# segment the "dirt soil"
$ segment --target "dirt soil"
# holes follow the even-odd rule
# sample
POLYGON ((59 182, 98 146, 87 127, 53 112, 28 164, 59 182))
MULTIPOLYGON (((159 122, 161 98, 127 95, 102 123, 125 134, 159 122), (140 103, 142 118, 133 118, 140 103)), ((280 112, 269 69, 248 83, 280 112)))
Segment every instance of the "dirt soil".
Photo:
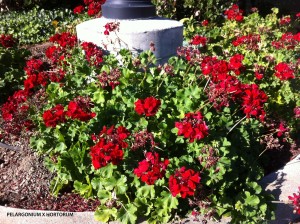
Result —
POLYGON ((43 164, 43 156, 40 156, 32 151, 25 140, 21 140, 21 142, 16 142, 15 150, 0 147, 0 205, 19 208, 41 210, 52 210, 76 212, 77 211, 94 211, 99 204, 99 201, 83 199, 78 195, 71 192, 71 190, 64 192, 57 197, 52 196, 49 190, 51 180, 53 176, 43 164))

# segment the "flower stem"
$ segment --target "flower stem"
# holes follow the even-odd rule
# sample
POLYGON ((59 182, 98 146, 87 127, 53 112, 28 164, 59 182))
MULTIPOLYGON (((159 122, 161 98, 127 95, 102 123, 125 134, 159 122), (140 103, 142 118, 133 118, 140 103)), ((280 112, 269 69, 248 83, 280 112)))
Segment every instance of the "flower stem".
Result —
POLYGON ((209 77, 204 87, 203 92, 206 90, 207 86, 209 83, 211 79, 210 77, 209 77))
POLYGON ((229 131, 227 134, 228 134, 240 123, 248 117, 245 116, 237 122, 229 131))

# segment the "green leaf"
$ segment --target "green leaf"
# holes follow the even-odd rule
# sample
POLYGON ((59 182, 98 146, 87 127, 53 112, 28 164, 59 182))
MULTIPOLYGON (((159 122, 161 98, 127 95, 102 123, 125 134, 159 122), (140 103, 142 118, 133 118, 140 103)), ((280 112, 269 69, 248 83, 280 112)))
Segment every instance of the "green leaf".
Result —
POLYGON ((122 174, 120 178, 119 176, 117 180, 115 177, 114 177, 103 179, 103 184, 107 190, 113 190, 117 193, 115 194, 122 194, 126 193, 127 187, 127 177, 123 175, 122 174))
POLYGON ((102 204, 107 203, 105 202, 109 200, 113 197, 112 196, 111 192, 110 192, 106 190, 98 190, 97 195, 97 196, 101 203, 102 204))
POLYGON ((54 137, 60 142, 65 142, 64 136, 57 127, 55 130, 54 128, 54 137))
POLYGON ((90 196, 92 192, 91 185, 85 184, 82 183, 76 180, 74 182, 74 186, 73 184, 75 191, 79 192, 80 195, 85 195, 85 193, 88 197, 90 196))
POLYGON ((148 121, 143 117, 141 117, 139 122, 139 126, 142 128, 147 128, 148 124, 148 121))
POLYGON ((117 209, 115 208, 108 208, 104 206, 101 206, 97 208, 94 214, 94 216, 95 220, 106 223, 110 220, 111 217, 116 217, 117 211, 117 209))
POLYGON ((259 197, 258 197, 255 195, 251 195, 250 192, 246 191, 245 194, 246 196, 245 203, 252 206, 257 206, 260 202, 259 197))
POLYGON ((79 168, 82 164, 83 166, 85 156, 86 154, 86 147, 84 143, 82 144, 79 143, 81 142, 76 142, 76 144, 73 144, 68 151, 69 154, 72 158, 74 162, 74 164, 78 166, 79 168))
POLYGON ((59 142, 56 146, 54 150, 55 152, 64 153, 67 148, 66 144, 62 142, 59 142))
POLYGON ((119 194, 123 194, 126 193, 128 187, 127 186, 127 177, 124 175, 122 175, 117 181, 114 187, 117 195, 119 194))
POLYGON ((146 185, 142 187, 141 187, 137 190, 136 195, 139 198, 143 198, 141 197, 147 198, 148 198, 148 197, 152 199, 153 198, 155 197, 155 192, 154 185, 146 185))
POLYGON ((103 90, 100 89, 96 91, 93 96, 93 101, 98 104, 104 103, 105 102, 105 98, 103 90))
POLYGON ((136 206, 132 204, 128 204, 124 206, 119 210, 118 215, 118 219, 123 223, 128 223, 132 224, 136 223, 137 217, 135 214, 137 210, 136 206))

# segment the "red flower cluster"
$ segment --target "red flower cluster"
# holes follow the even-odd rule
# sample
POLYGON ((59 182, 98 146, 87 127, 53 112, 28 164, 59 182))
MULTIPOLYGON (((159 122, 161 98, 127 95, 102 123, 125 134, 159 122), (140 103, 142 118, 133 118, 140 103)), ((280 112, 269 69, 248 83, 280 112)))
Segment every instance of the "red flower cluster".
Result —
POLYGON ((43 113, 43 119, 46 126, 47 127, 51 127, 55 128, 57 124, 65 122, 66 118, 65 117, 66 112, 64 111, 64 107, 61 105, 59 104, 54 107, 54 108, 47 110, 43 113))
POLYGON ((56 45, 48 47, 45 53, 48 59, 50 59, 53 64, 56 65, 66 63, 64 60, 71 55, 67 52, 77 44, 77 37, 67 32, 65 32, 60 34, 56 34, 51 37, 50 37, 49 41, 55 43, 56 45))
MULTIPOLYGON (((214 107, 218 110, 225 106, 229 106, 230 100, 237 101, 241 101, 243 110, 247 117, 253 116, 259 118, 263 120, 265 115, 265 111, 263 109, 263 105, 267 100, 267 95, 262 91, 255 84, 251 85, 243 85, 236 77, 229 74, 229 71, 233 71, 237 76, 244 70, 244 66, 242 63, 243 55, 237 54, 230 58, 229 63, 223 60, 219 60, 215 57, 204 57, 201 63, 201 67, 203 75, 210 75, 210 80, 209 89, 207 89, 208 99, 212 102, 214 107)), ((187 135, 188 132, 183 132, 187 135)), ((260 68, 257 68, 259 72, 260 68)))
POLYGON ((87 121, 95 117, 96 115, 96 113, 90 111, 90 110, 93 106, 89 98, 85 98, 80 96, 76 98, 75 97, 74 101, 69 102, 68 109, 67 113, 66 111, 66 116, 70 117, 72 119, 77 119, 81 121, 87 121))
POLYGON ((193 196, 196 188, 198 183, 199 184, 201 179, 199 173, 191 169, 186 169, 185 167, 181 167, 180 169, 175 171, 175 174, 170 176, 169 181, 169 187, 173 197, 176 197, 179 193, 182 198, 186 198, 188 196, 193 196))
POLYGON ((80 44, 82 45, 81 46, 85 52, 85 55, 87 60, 91 65, 98 66, 103 62, 103 54, 102 50, 98 46, 91 42, 84 42, 80 44))
POLYGON ((131 150, 136 151, 138 149, 148 149, 153 150, 156 145, 153 134, 148 132, 149 131, 140 131, 140 132, 133 134, 134 140, 134 141, 131 147, 131 150))
POLYGON ((207 42, 207 38, 202 36, 196 35, 192 38, 191 43, 193 45, 198 45, 202 46, 202 47, 206 45, 207 42))
POLYGON ((110 22, 106 24, 105 23, 104 29, 105 27, 104 35, 109 35, 109 32, 118 31, 119 29, 119 27, 120 23, 118 22, 110 22))
POLYGON ((261 80, 264 76, 264 74, 256 71, 255 74, 255 76, 257 80, 261 80))
POLYGON ((258 86, 255 84, 250 84, 252 85, 245 84, 243 87, 244 90, 242 98, 243 102, 242 103, 243 110, 246 115, 248 118, 252 116, 257 117, 261 120, 264 120, 265 114, 265 112, 263 108, 265 101, 266 103, 268 98, 264 91, 260 90, 258 86))
POLYGON ((67 111, 65 111, 63 106, 59 104, 54 107, 54 108, 47 110, 43 113, 43 118, 44 122, 47 127, 56 127, 57 124, 65 122, 67 117, 68 117, 72 119, 77 119, 84 122, 89 120, 95 117, 97 115, 89 110, 93 105, 91 103, 89 98, 85 98, 80 96, 71 101, 70 100, 67 111))
POLYGON ((62 33, 53 35, 49 40, 51 42, 56 43, 63 48, 73 48, 77 43, 77 36, 72 34, 68 32, 64 32, 62 33))
POLYGON ((236 101, 241 95, 242 91, 242 85, 238 79, 234 76, 230 75, 230 72, 232 72, 236 75, 240 75, 245 68, 245 67, 242 63, 244 56, 239 54, 236 54, 230 58, 229 63, 224 60, 219 60, 215 57, 208 56, 203 58, 201 64, 202 74, 206 76, 209 75, 210 77, 209 87, 206 91, 208 95, 210 102, 212 102, 214 107, 218 110, 225 106, 229 106, 229 102, 232 100, 236 101))
POLYGON ((113 89, 118 85, 121 83, 118 81, 121 76, 121 73, 119 69, 117 68, 113 68, 115 69, 111 69, 110 73, 108 74, 104 71, 100 73, 97 77, 99 81, 102 88, 105 88, 109 86, 113 89))
POLYGON ((183 135, 186 138, 190 138, 189 142, 193 142, 196 140, 194 139, 200 140, 207 136, 208 134, 208 127, 203 119, 201 112, 197 112, 195 113, 188 113, 186 114, 184 119, 180 122, 175 122, 175 127, 178 128, 178 134, 179 136, 183 135))
POLYGON ((265 71, 265 67, 264 66, 260 66, 256 64, 254 65, 255 69, 254 67, 255 76, 257 80, 261 80, 264 76, 265 71))
POLYGON ((277 136, 280 137, 286 132, 289 130, 287 127, 285 127, 283 122, 280 122, 279 127, 277 129, 277 136))
POLYGON ((236 75, 240 75, 241 71, 244 70, 245 66, 242 64, 243 58, 244 60, 244 56, 240 54, 237 54, 235 55, 230 58, 228 68, 233 71, 236 75))
POLYGON ((236 38, 232 43, 235 46, 245 45, 247 49, 252 50, 257 50, 259 48, 258 43, 259 43, 261 39, 259 34, 248 34, 250 35, 241 36, 236 38))
POLYGON ((57 64, 62 63, 62 62, 65 58, 65 53, 66 53, 64 49, 60 46, 51 46, 47 48, 45 53, 47 58, 50 59, 53 64, 57 64))
POLYGON ((224 13, 228 20, 234 20, 239 22, 243 21, 243 10, 239 9, 239 6, 235 4, 233 4, 229 9, 225 10, 225 12, 224 13))
POLYGON ((111 126, 108 130, 105 125, 102 130, 99 134, 98 136, 93 136, 93 141, 98 141, 95 145, 91 147, 91 151, 90 154, 92 158, 92 163, 95 169, 98 169, 105 166, 110 162, 115 165, 119 164, 119 162, 123 160, 123 155, 124 153, 122 149, 128 147, 128 145, 124 140, 130 135, 127 129, 121 126, 120 125, 117 129, 113 126, 111 126))
POLYGON ((297 188, 299 189, 296 195, 296 193, 293 193, 293 196, 288 196, 288 199, 292 201, 294 208, 294 213, 300 214, 300 187, 297 188))
POLYGON ((146 159, 139 162, 139 167, 134 169, 134 174, 138 177, 142 179, 140 180, 146 183, 146 184, 151 185, 155 184, 156 180, 163 178, 165 174, 165 171, 169 163, 169 159, 165 159, 162 161, 160 161, 159 154, 155 152, 148 152, 144 155, 146 159))
POLYGON ((280 25, 286 25, 290 23, 291 21, 291 20, 290 16, 284 16, 286 17, 282 17, 279 22, 280 25))
POLYGON ((300 117, 300 106, 298 106, 294 108, 294 114, 296 119, 299 119, 300 117))
POLYGON ((26 62, 26 67, 24 69, 27 75, 29 76, 36 75, 45 70, 44 63, 44 62, 39 59, 31 59, 26 62))
POLYGON ((80 5, 78 6, 73 9, 73 13, 76 14, 80 14, 85 10, 84 6, 80 5))
POLYGON ((138 99, 135 103, 135 111, 140 115, 150 116, 154 116, 157 112, 161 104, 161 102, 160 100, 155 98, 151 96, 152 97, 148 97, 145 99, 138 99))
POLYGON ((16 45, 17 41, 18 40, 14 39, 12 35, 7 35, 3 34, 1 35, 0 36, 0 46, 5 47, 3 48, 7 48, 14 47, 16 45))
POLYGON ((274 69, 275 69, 275 76, 279 78, 280 80, 284 80, 293 79, 295 78, 294 74, 294 70, 289 66, 290 65, 284 62, 281 62, 276 65, 274 69))
POLYGON ((290 50, 296 49, 294 48, 299 44, 300 40, 300 33, 298 33, 295 35, 291 34, 293 33, 287 32, 289 33, 284 33, 280 39, 278 40, 280 41, 273 41, 271 45, 277 49, 282 49, 284 48, 290 50))
POLYGON ((93 16, 99 14, 100 10, 101 12, 101 7, 105 2, 105 0, 84 0, 85 5, 89 6, 88 7, 88 14, 89 16, 93 16))
POLYGON ((209 25, 209 21, 207 20, 203 20, 201 23, 202 26, 208 26, 209 25))
MULTIPOLYGON (((218 60, 216 57, 207 56, 205 57, 204 57, 201 63, 202 74, 204 75, 208 75, 213 73, 215 64, 219 61, 218 60)), ((227 64, 226 66, 226 71, 227 69, 227 64)))
POLYGON ((5 121, 2 127, 2 129, 6 132, 3 134, 8 135, 13 135, 11 134, 17 135, 22 131, 24 127, 28 130, 33 126, 32 121, 31 121, 27 119, 29 111, 29 106, 27 102, 27 97, 28 93, 24 90, 18 90, 20 91, 16 91, 13 95, 8 98, 7 102, 2 105, 1 108, 1 114, 4 121, 5 121))
MULTIPOLYGON (((27 94, 24 90, 20 90, 18 91, 17 91, 13 94, 14 95, 9 97, 7 102, 3 104, 1 108, 2 116, 5 121, 12 121, 14 115, 18 107, 24 103, 27 99, 27 94)), ((24 109, 22 110, 28 109, 28 107, 24 108, 26 107, 20 106, 24 109)))
POLYGON ((219 60, 215 57, 208 56, 204 57, 201 63, 202 74, 205 75, 211 75, 211 78, 213 82, 218 83, 221 81, 229 80, 231 77, 229 74, 230 71, 234 72, 236 75, 240 75, 240 74, 244 69, 245 68, 243 64, 242 63, 243 58, 244 60, 244 56, 239 54, 236 54, 230 58, 229 63, 224 60, 219 60))
POLYGON ((26 62, 26 66, 24 69, 27 75, 27 79, 25 81, 24 79, 24 84, 25 90, 29 92, 31 90, 40 85, 45 86, 47 85, 48 81, 48 76, 46 72, 45 73, 46 68, 44 62, 38 59, 31 59, 26 62))

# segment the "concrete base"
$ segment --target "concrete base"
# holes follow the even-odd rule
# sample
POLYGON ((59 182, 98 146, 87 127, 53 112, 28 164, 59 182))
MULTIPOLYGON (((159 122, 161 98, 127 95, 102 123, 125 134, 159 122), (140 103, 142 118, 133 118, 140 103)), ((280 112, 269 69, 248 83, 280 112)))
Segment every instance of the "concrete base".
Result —
MULTIPOLYGON (((288 196, 293 196, 293 193, 297 193, 298 189, 298 186, 300 186, 300 154, 297 157, 288 163, 281 169, 277 171, 270 174, 262 179, 261 184, 265 191, 271 194, 275 197, 275 201, 279 201, 284 202, 289 201, 288 196)), ((276 217, 275 221, 270 221, 269 224, 284 224, 295 223, 299 223, 300 214, 293 214, 293 206, 289 204, 282 203, 278 203, 275 213, 276 217)))
POLYGON ((150 50, 150 43, 154 43, 155 47, 154 53, 157 58, 159 63, 164 63, 172 56, 176 55, 176 51, 179 46, 182 46, 183 40, 183 24, 177 21, 158 17, 158 18, 134 20, 116 20, 101 18, 90 20, 82 23, 76 26, 77 36, 80 42, 81 41, 91 42, 107 50, 111 53, 116 53, 121 49, 129 49, 136 55, 146 50, 150 50), (119 31, 110 33, 109 35, 104 35, 105 25, 111 22, 119 22, 119 31))

